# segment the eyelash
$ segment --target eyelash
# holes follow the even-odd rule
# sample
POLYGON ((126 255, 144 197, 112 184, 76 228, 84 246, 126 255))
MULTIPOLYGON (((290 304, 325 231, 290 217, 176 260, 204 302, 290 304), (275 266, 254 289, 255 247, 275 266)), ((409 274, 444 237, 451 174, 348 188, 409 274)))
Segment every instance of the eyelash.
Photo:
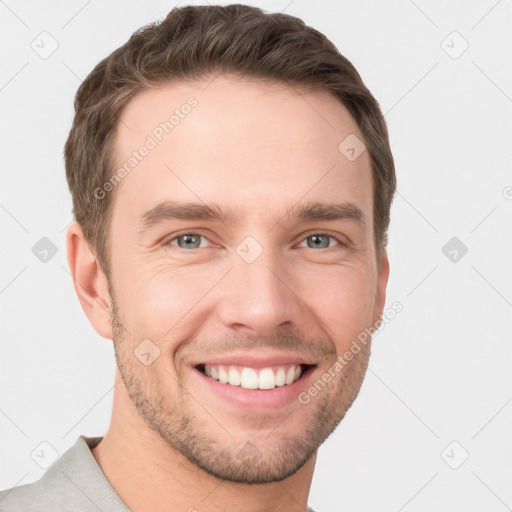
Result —
MULTIPOLYGON (((191 252, 196 251, 200 249, 205 249, 202 247, 191 249, 184 249, 180 247, 170 244, 174 241, 183 236, 188 235, 197 236, 209 240, 206 236, 198 233, 188 231, 176 234, 163 245, 175 247, 174 248, 184 252, 191 252)), ((337 235, 330 232, 318 231, 320 232, 312 232, 303 237, 301 241, 302 242, 308 238, 315 235, 326 235, 330 238, 334 239, 338 242, 338 246, 324 248, 317 251, 326 251, 335 247, 348 247, 348 243, 343 240, 337 235)))

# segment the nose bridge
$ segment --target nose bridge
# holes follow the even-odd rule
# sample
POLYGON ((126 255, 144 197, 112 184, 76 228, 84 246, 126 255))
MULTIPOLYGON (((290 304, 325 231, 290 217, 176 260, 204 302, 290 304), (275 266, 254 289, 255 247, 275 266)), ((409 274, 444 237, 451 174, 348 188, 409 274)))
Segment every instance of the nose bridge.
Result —
POLYGON ((282 260, 283 256, 266 242, 265 246, 253 237, 249 236, 237 246, 233 256, 233 269, 225 278, 229 281, 222 286, 224 291, 220 305, 220 318, 223 324, 229 327, 237 329, 244 329, 253 334, 261 336, 271 334, 275 329, 288 323, 288 327, 294 326, 301 317, 303 307, 294 291, 294 280, 289 277, 290 273, 285 270, 286 262, 282 260))

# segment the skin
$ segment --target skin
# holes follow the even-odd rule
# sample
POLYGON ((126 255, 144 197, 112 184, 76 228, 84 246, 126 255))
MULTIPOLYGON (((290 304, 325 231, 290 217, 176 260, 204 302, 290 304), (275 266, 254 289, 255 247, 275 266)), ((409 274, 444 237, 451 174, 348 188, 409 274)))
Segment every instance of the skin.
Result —
POLYGON ((365 328, 375 325, 383 311, 390 265, 383 248, 378 267, 373 237, 372 170, 367 150, 351 162, 337 149, 341 141, 351 133, 364 140, 355 122, 341 102, 324 92, 308 92, 287 86, 222 75, 214 80, 169 85, 141 93, 129 103, 122 116, 115 147, 116 162, 120 167, 162 121, 193 95, 199 104, 117 185, 109 235, 111 271, 109 283, 76 222, 67 231, 68 259, 79 299, 90 322, 100 335, 114 341, 117 365, 111 424, 102 442, 91 451, 110 482, 130 510, 145 512, 157 510, 243 511, 305 511, 318 447, 340 422, 360 390, 370 354, 369 342, 306 406, 295 400, 278 409, 242 410, 205 388, 191 363, 218 354, 287 351, 309 357, 317 364, 308 378, 313 385, 365 328), (144 232, 138 232, 141 214, 165 199, 202 202, 236 210, 241 217, 232 225, 213 220, 169 220, 144 232), (351 202, 360 208, 368 221, 365 225, 349 220, 297 222, 285 215, 297 202, 351 202), (236 253, 237 246, 250 234, 260 245, 264 252, 250 265, 236 253), (161 353, 148 367, 133 355, 135 348, 147 338, 161 353), (200 248, 179 248, 175 233, 202 235, 200 248), (333 239, 320 248, 307 244, 310 236, 324 233, 349 243, 345 246, 333 239))

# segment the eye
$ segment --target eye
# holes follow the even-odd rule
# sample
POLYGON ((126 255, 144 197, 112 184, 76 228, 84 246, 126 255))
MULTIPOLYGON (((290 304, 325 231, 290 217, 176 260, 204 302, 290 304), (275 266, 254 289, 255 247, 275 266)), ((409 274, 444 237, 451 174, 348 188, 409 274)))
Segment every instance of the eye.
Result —
POLYGON ((330 243, 329 240, 335 240, 338 246, 345 247, 348 245, 341 240, 341 239, 336 236, 325 233, 315 233, 308 236, 304 239, 306 241, 308 248, 316 248, 325 249, 330 247, 330 243), (311 243, 308 241, 311 240, 311 243))
POLYGON ((179 247, 183 249, 196 249, 201 247, 201 239, 208 240, 202 235, 191 233, 187 233, 176 236, 168 241, 168 245, 176 245, 172 242, 177 241, 179 247))
MULTIPOLYGON (((177 235, 170 239, 166 244, 186 250, 192 250, 206 247, 200 243, 202 239, 206 241, 209 240, 203 235, 191 232, 177 235)), ((302 243, 306 242, 308 248, 319 249, 327 249, 331 247, 331 239, 336 242, 335 246, 343 247, 347 247, 347 244, 340 237, 332 235, 328 233, 314 233, 307 236, 302 243)))

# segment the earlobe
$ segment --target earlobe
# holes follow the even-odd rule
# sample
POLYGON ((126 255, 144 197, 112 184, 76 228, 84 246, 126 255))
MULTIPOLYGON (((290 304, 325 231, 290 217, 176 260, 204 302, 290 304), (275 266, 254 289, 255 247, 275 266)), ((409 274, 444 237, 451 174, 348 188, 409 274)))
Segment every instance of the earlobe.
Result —
POLYGON ((74 221, 68 228, 66 234, 67 258, 76 293, 83 309, 87 317, 96 331, 104 338, 112 339, 111 314, 111 300, 107 280, 79 224, 74 221))

